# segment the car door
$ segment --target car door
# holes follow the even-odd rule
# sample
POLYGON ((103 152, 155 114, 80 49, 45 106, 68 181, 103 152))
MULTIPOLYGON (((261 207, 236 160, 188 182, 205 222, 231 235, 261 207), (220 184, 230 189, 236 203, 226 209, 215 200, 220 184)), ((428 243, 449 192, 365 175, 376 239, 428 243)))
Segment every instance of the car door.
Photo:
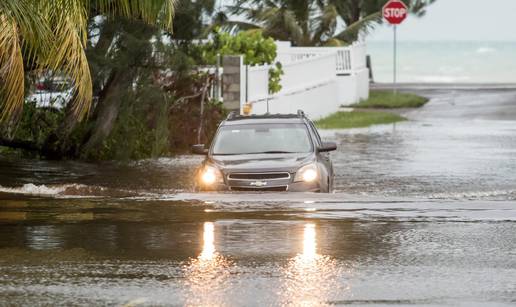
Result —
MULTIPOLYGON (((330 182, 330 189, 332 186, 334 177, 333 164, 330 157, 330 153, 328 152, 324 152, 320 153, 317 153, 321 162, 322 162, 326 169, 327 170, 330 182)), ((317 146, 322 146, 322 140, 313 122, 309 121, 309 125, 311 132, 314 136, 317 144, 319 145, 317 146)))

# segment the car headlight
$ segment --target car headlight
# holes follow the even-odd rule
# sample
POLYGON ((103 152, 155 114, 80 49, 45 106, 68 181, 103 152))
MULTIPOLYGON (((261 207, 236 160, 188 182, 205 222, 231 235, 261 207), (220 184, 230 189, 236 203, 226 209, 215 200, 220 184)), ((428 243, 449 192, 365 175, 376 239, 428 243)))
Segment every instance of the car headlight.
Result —
POLYGON ((314 163, 303 166, 296 173, 294 180, 296 182, 302 181, 307 182, 312 182, 316 180, 319 176, 319 171, 318 173, 317 165, 314 163))
POLYGON ((215 183, 219 183, 223 182, 223 179, 222 174, 219 169, 215 168, 217 167, 209 166, 208 165, 204 167, 200 173, 200 182, 205 185, 211 185, 215 183))

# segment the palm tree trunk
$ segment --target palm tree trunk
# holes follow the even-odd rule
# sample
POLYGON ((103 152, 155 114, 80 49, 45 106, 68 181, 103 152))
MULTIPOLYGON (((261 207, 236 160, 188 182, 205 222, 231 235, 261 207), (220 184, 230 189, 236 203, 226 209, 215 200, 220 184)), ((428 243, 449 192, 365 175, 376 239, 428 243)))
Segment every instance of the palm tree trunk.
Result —
POLYGON ((133 84, 138 72, 136 63, 142 64, 143 57, 141 53, 137 52, 132 52, 135 45, 131 45, 130 41, 136 38, 144 44, 136 45, 140 48, 148 48, 152 36, 155 32, 155 28, 142 24, 122 22, 120 25, 110 25, 119 29, 121 32, 109 28, 105 34, 108 39, 99 42, 98 50, 97 56, 104 56, 109 59, 107 52, 111 46, 111 42, 118 34, 118 40, 120 56, 125 58, 125 66, 117 67, 113 68, 108 79, 98 94, 98 102, 95 109, 94 120, 94 125, 89 135, 80 149, 80 157, 85 158, 92 152, 98 148, 107 137, 111 134, 119 114, 120 109, 123 103, 122 98, 125 94, 131 93, 133 84))
POLYGON ((82 147, 80 157, 85 158, 91 151, 96 149, 109 135, 113 128, 119 113, 120 106, 122 102, 121 96, 122 96, 132 84, 133 76, 132 70, 120 72, 116 71, 112 72, 111 82, 105 85, 103 90, 104 96, 101 102, 99 101, 95 124, 89 137, 82 147))

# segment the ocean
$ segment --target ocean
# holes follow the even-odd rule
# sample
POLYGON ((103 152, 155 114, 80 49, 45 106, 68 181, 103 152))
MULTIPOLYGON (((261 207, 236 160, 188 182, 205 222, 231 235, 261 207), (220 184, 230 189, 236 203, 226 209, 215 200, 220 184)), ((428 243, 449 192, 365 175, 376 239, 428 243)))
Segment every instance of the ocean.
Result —
MULTIPOLYGON (((398 42, 398 82, 407 83, 516 83, 516 42, 484 42, 480 41, 462 42, 404 42, 398 42)), ((392 82, 393 76, 393 41, 367 42, 368 53, 371 57, 374 82, 392 82)))

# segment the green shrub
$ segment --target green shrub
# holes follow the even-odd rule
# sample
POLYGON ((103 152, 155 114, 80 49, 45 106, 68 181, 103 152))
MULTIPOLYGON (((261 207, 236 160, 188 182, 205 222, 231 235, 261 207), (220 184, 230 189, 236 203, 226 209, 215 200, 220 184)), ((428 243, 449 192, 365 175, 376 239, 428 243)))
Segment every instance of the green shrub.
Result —
POLYGON ((270 38, 264 38, 262 30, 251 30, 240 32, 235 35, 215 29, 213 41, 201 46, 201 62, 212 65, 216 64, 217 55, 244 55, 244 64, 253 66, 256 65, 271 65, 269 72, 269 92, 272 94, 281 91, 281 77, 283 74, 282 66, 279 62, 273 63, 277 55, 277 48, 274 39, 270 38))
POLYGON ((358 108, 415 108, 420 107, 424 105, 428 102, 428 99, 414 94, 408 93, 404 93, 400 92, 394 93, 389 90, 372 90, 368 99, 360 102, 352 106, 358 108))
POLYGON ((315 123, 318 128, 325 129, 335 129, 358 128, 381 124, 388 124, 406 120, 405 118, 398 115, 385 112, 363 111, 353 111, 351 112, 338 112, 317 121, 315 123))

